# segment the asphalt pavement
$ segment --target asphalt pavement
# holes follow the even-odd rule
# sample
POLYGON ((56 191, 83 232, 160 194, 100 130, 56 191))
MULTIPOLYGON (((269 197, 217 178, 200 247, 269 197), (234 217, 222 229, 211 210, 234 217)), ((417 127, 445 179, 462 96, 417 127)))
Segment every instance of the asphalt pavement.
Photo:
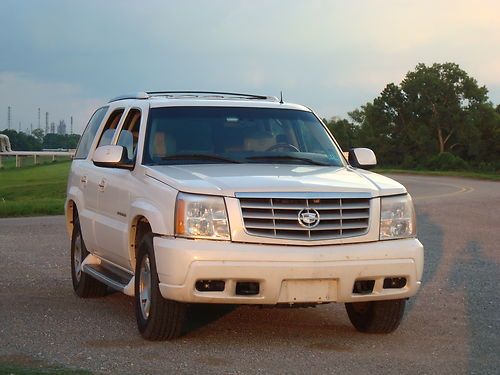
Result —
POLYGON ((499 296, 500 232, 500 182, 455 178, 393 175, 413 194, 418 216, 418 236, 425 247, 425 268, 422 288, 416 297, 410 299, 404 320, 397 331, 389 335, 373 335, 358 333, 350 324, 342 303, 304 309, 241 307, 232 308, 200 307, 190 312, 192 324, 187 334, 175 341, 155 343, 144 341, 137 332, 132 299, 117 292, 100 299, 79 299, 73 294, 70 274, 69 241, 62 217, 0 219, 0 363, 29 364, 55 364, 70 368, 86 369, 98 373, 143 374, 193 373, 228 373, 437 374, 498 374, 500 370, 500 300, 499 296))

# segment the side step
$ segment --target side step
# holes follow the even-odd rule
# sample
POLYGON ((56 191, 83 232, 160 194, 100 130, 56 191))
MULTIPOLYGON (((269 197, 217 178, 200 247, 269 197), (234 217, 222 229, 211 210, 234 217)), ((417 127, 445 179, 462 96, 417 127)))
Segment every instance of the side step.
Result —
POLYGON ((94 264, 88 263, 83 265, 83 272, 84 272, 115 290, 122 292, 125 294, 132 296, 134 295, 134 276, 118 268, 108 264, 94 264))

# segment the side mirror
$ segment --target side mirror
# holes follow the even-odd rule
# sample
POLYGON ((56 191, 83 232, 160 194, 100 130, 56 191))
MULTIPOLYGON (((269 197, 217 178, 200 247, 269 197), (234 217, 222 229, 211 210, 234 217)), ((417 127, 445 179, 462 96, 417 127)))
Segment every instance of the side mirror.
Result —
POLYGON ((92 158, 94 165, 101 167, 129 169, 133 169, 134 165, 128 158, 128 153, 126 148, 122 146, 114 145, 108 145, 104 146, 101 146, 96 149, 92 158))
POLYGON ((370 169, 376 166, 377 162, 376 157, 374 153, 371 149, 365 148, 354 148, 349 150, 349 155, 348 160, 352 167, 366 169, 370 169))

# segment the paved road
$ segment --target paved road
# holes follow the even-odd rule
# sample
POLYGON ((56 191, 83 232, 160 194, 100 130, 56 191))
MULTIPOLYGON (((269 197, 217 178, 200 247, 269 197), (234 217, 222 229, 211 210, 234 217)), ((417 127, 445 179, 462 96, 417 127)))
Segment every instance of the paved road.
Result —
POLYGON ((80 300, 72 293, 69 269, 68 242, 62 217, 50 217, 0 220, 0 361, 28 363, 37 361, 107 373, 309 373, 398 374, 402 373, 437 374, 499 373, 500 333, 499 263, 500 183, 454 178, 393 176, 406 185, 415 198, 418 213, 419 237, 426 247, 426 264, 422 290, 411 301, 402 326, 392 335, 367 335, 356 332, 350 324, 342 305, 333 304, 307 309, 261 309, 253 307, 191 312, 195 323, 187 335, 173 342, 151 343, 142 340, 136 330, 132 299, 117 293, 100 299, 80 300))

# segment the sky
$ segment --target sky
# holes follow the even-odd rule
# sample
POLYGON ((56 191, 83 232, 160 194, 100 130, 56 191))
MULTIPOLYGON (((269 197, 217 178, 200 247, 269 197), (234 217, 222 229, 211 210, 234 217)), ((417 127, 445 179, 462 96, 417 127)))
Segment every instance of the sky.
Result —
POLYGON ((307 105, 323 117, 347 117, 347 113, 374 99, 389 82, 399 83, 419 63, 454 62, 488 88, 490 101, 500 104, 500 1, 422 0, 417 1, 373 0, 333 1, 257 0, 163 1, 95 0, 0 0, 0 129, 7 128, 7 107, 12 106, 12 127, 17 130, 20 122, 22 130, 38 126, 37 110, 41 107, 43 128, 45 112, 49 112, 49 121, 57 123, 63 118, 68 125, 70 116, 74 116, 74 132, 81 133, 92 112, 112 97, 125 93, 152 90, 201 90, 243 92, 278 96, 281 90, 286 101, 307 105))

